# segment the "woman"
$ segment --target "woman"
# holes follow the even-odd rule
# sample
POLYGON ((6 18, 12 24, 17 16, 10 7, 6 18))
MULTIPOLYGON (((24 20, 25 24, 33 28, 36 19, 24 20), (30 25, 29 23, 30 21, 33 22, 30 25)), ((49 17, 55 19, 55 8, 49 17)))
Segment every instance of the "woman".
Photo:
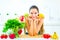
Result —
POLYGON ((44 32, 43 27, 43 23, 44 19, 42 18, 38 18, 39 12, 39 11, 38 7, 34 5, 35 6, 31 6, 29 10, 29 17, 26 18, 26 27, 29 35, 34 36, 38 34, 40 31, 40 34, 43 34, 43 30, 44 32))

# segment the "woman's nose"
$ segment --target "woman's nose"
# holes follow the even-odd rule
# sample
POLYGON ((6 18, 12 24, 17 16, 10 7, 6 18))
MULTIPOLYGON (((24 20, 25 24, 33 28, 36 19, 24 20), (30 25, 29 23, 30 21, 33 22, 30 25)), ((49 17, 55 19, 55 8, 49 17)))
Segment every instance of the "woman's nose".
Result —
POLYGON ((35 14, 33 14, 33 17, 35 17, 35 14))

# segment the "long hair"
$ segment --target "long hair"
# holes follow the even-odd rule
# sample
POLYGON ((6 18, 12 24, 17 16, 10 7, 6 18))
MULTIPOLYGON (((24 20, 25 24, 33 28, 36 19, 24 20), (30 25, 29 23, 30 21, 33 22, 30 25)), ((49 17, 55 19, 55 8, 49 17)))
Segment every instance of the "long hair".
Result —
POLYGON ((40 29, 40 34, 43 34, 44 32, 44 25, 43 23, 40 29))

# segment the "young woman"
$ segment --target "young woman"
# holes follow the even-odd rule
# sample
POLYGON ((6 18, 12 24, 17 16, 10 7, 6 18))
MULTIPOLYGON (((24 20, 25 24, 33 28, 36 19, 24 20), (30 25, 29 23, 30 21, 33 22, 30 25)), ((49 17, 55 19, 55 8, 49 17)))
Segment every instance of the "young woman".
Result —
POLYGON ((42 18, 38 18, 39 12, 39 10, 37 6, 34 5, 30 7, 29 12, 29 17, 26 18, 26 27, 29 35, 33 36, 38 35, 39 31, 41 35, 42 33, 43 35, 43 30, 44 32, 43 27, 43 23, 44 19, 42 18))

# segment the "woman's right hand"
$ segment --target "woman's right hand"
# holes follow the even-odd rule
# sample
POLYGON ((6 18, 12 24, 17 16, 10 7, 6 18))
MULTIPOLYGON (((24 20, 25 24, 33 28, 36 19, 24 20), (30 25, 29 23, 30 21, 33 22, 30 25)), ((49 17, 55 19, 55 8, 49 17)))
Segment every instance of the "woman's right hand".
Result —
POLYGON ((29 24, 33 23, 33 19, 29 17, 29 19, 28 17, 29 24))

